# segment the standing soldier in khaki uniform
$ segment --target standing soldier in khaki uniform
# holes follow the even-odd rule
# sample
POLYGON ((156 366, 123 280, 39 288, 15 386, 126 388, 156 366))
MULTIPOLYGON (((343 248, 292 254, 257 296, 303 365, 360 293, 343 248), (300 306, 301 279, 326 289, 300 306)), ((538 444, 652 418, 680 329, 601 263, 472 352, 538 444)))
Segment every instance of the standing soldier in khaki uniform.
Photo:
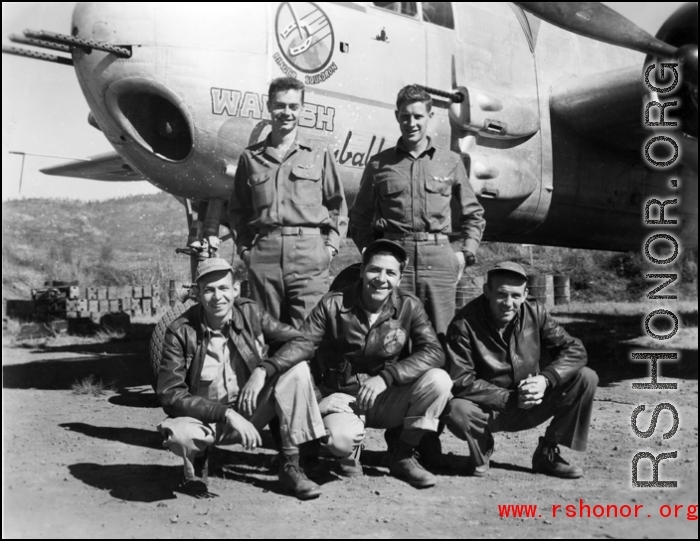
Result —
POLYGON ((376 238, 384 238, 401 243, 408 253, 410 262, 403 275, 402 287, 416 295, 422 302, 437 333, 444 334, 455 313, 455 298, 457 282, 464 268, 475 263, 475 256, 484 227, 483 209, 477 200, 460 157, 456 153, 435 147, 426 133, 432 115, 430 95, 413 84, 402 89, 398 94, 396 116, 401 132, 401 137, 396 147, 385 150, 372 158, 365 169, 356 200, 350 212, 350 234, 361 252, 376 238), (453 195, 457 196, 461 215, 461 249, 455 253, 450 245, 448 235, 451 231, 451 212, 450 205, 453 195))
POLYGON ((307 142, 298 135, 298 121, 303 107, 304 85, 295 78, 277 78, 270 83, 267 106, 271 115, 272 131, 265 140, 246 149, 240 157, 233 190, 228 206, 230 223, 236 235, 237 252, 247 265, 252 298, 276 319, 299 326, 328 289, 330 261, 337 253, 347 230, 347 207, 343 190, 332 154, 326 145, 307 142))

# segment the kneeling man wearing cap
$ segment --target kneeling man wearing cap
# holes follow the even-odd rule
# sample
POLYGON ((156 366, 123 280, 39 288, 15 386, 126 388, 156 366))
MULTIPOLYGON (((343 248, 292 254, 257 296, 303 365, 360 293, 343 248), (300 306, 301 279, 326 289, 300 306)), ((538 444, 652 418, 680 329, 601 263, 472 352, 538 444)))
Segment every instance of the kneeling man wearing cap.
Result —
POLYGON ((494 446, 492 433, 501 431, 514 432, 533 428, 552 418, 532 457, 533 471, 563 478, 577 478, 583 475, 582 469, 564 460, 559 453, 560 444, 577 451, 585 451, 594 397, 598 382, 597 374, 586 366, 587 356, 581 341, 569 335, 536 300, 527 297, 527 276, 521 266, 512 262, 502 262, 490 269, 482 295, 470 302, 457 314, 448 328, 446 349, 447 367, 454 383, 453 396, 442 419, 455 435, 467 442, 470 455, 470 473, 476 476, 486 476, 494 446))
POLYGON ((252 301, 240 298, 240 279, 225 259, 213 258, 200 263, 196 275, 198 304, 190 308, 167 328, 157 386, 157 395, 168 418, 157 427, 165 438, 163 446, 184 459, 185 490, 207 491, 207 452, 210 445, 240 444, 251 450, 262 444, 259 431, 275 417, 279 417, 282 448, 279 476, 281 482, 301 500, 320 496, 320 488, 306 477, 299 466, 298 445, 326 435, 315 395, 308 364, 302 361, 312 358, 314 346, 292 327, 278 322, 252 301))
POLYGON ((436 484, 436 477, 421 466, 415 458, 414 450, 425 434, 437 431, 440 415, 450 397, 452 382, 444 369, 444 353, 421 302, 413 295, 398 288, 407 262, 407 254, 403 247, 389 240, 381 239, 369 244, 363 254, 360 280, 341 289, 327 293, 310 314, 301 330, 302 334, 318 346, 317 357, 320 378, 318 382, 323 398, 319 405, 328 436, 323 440, 328 449, 341 460, 341 474, 349 476, 361 476, 360 450, 366 427, 391 429, 389 467, 390 473, 417 488, 427 488, 436 484))

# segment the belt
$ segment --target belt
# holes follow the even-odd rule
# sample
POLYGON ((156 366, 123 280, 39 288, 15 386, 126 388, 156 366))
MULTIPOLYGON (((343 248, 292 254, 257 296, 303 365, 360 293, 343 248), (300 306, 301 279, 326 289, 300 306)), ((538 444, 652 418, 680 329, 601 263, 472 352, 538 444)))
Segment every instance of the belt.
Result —
POLYGON ((321 235, 322 233, 318 227, 296 226, 281 226, 260 235, 263 236, 293 236, 316 235, 321 235))
POLYGON ((415 233, 396 233, 384 232, 383 238, 391 240, 398 240, 403 241, 412 240, 418 242, 436 242, 449 239, 448 235, 440 233, 417 232, 415 233))

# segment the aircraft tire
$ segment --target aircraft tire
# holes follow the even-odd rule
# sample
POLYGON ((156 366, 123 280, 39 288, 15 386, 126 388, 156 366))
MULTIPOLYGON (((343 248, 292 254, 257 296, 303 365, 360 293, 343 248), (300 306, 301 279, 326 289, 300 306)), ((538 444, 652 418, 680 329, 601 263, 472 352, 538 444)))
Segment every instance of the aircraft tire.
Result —
POLYGON ((188 298, 184 303, 177 301, 174 306, 167 310, 158 322, 152 334, 150 342, 149 351, 150 371, 149 373, 151 385, 155 392, 159 369, 162 358, 162 353, 166 331, 171 322, 176 319, 196 302, 188 298))

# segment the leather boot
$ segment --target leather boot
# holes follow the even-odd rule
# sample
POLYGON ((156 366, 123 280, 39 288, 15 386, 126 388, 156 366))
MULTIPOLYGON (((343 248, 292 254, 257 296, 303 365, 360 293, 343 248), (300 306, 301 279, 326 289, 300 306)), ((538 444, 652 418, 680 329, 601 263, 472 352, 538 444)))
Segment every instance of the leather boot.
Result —
POLYGON ((279 473, 279 479, 283 486, 289 490, 294 492, 297 498, 301 500, 307 500, 316 498, 320 496, 322 492, 320 487, 315 483, 307 478, 299 464, 299 454, 290 455, 286 455, 282 452, 279 473))
POLYGON ((423 468, 416 459, 414 447, 400 440, 399 440, 394 451, 391 456, 389 466, 389 470, 391 474, 406 481, 411 485, 417 488, 425 488, 434 486, 437 480, 435 476, 423 468))
POLYGON ((547 442, 543 437, 539 437, 539 442, 532 459, 532 467, 534 472, 541 473, 561 478, 579 478, 583 476, 583 469, 568 462, 561 457, 558 445, 547 442))

